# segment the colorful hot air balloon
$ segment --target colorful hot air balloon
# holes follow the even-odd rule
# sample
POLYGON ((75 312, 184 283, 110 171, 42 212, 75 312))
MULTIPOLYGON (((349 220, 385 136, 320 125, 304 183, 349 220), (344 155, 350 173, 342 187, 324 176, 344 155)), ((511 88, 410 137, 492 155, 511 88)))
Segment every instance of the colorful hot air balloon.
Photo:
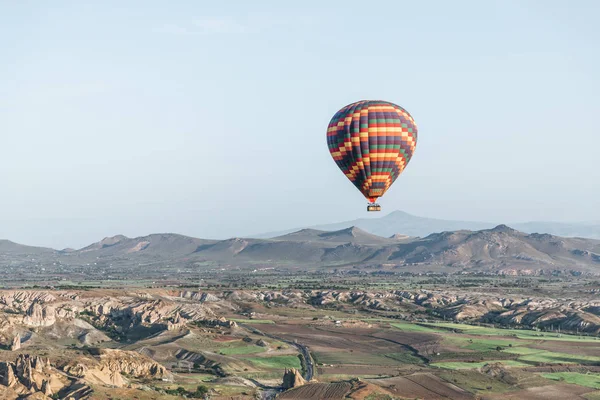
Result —
POLYGON ((402 172, 410 160, 416 147, 417 137, 417 127, 411 115, 400 106, 384 101, 358 101, 343 108, 334 115, 329 124, 327 132, 327 141, 330 153, 338 166, 348 178, 371 203, 368 207, 367 211, 379 211, 380 207, 374 202, 383 195, 402 172))

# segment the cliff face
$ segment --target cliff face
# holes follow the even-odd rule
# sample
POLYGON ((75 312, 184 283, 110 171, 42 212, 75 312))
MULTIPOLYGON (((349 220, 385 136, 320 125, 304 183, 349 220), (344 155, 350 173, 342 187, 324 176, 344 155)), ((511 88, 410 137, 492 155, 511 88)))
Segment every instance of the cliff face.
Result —
POLYGON ((139 353, 131 351, 104 349, 96 349, 97 355, 93 358, 80 359, 74 362, 68 364, 62 369, 67 373, 81 378, 88 383, 107 385, 118 387, 123 387, 128 383, 124 375, 136 378, 152 380, 155 379, 161 379, 172 380, 172 375, 165 367, 149 358, 139 353))
POLYGON ((100 369, 129 375, 137 378, 154 379, 172 379, 171 373, 167 371, 165 367, 149 358, 133 351, 115 350, 103 349, 100 354, 100 369))
POLYGON ((129 382, 124 376, 139 378, 147 380, 160 379, 172 380, 172 376, 163 366, 144 356, 135 352, 116 350, 98 350, 96 358, 83 358, 65 366, 61 370, 52 366, 49 359, 23 354, 18 355, 14 362, 0 362, 0 399, 21 397, 45 399, 60 392, 61 398, 85 399, 93 392, 88 385, 97 384, 121 388, 127 386, 129 382))
POLYGON ((27 310, 24 318, 23 319, 23 324, 27 326, 36 327, 45 327, 53 325, 56 321, 56 311, 54 307, 50 305, 43 305, 36 301, 34 301, 27 310))

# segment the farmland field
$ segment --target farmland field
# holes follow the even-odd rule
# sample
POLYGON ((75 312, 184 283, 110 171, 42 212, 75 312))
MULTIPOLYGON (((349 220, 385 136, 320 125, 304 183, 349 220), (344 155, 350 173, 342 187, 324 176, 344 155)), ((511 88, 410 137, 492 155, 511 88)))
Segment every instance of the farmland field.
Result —
POLYGON ((259 367, 270 369, 278 369, 293 368, 300 369, 301 367, 299 358, 296 356, 273 356, 271 357, 249 357, 246 359, 259 367))
POLYGON ((600 374, 588 374, 569 372, 558 372, 556 373, 546 373, 540 374, 545 378, 557 381, 563 381, 567 383, 570 383, 593 388, 600 389, 600 374))
MULTIPOLYGON (((287 392, 288 399, 307 394, 345 396, 368 399, 419 398, 427 399, 502 400, 600 399, 600 341, 590 332, 585 335, 559 333, 550 326, 543 329, 506 329, 487 323, 465 323, 441 321, 435 314, 446 305, 441 302, 425 307, 396 298, 390 293, 294 290, 276 291, 215 291, 201 296, 195 292, 174 289, 148 290, 143 296, 133 293, 128 296, 113 297, 112 303, 125 302, 124 310, 133 310, 147 300, 144 318, 156 318, 155 308, 174 311, 158 324, 147 324, 131 329, 130 311, 95 314, 105 304, 107 295, 117 296, 119 289, 93 289, 77 294, 85 298, 97 298, 94 308, 84 308, 86 303, 80 301, 78 317, 97 330, 109 328, 110 340, 85 348, 68 328, 60 339, 47 339, 43 335, 61 335, 62 325, 20 331, 22 343, 27 352, 44 354, 53 346, 62 346, 92 357, 105 349, 119 348, 163 365, 172 372, 175 382, 164 381, 152 382, 152 390, 191 396, 200 384, 210 389, 217 399, 236 398, 249 400, 281 386, 284 370, 297 369, 290 374, 309 376, 320 385, 287 392), (183 319, 195 315, 207 318, 190 322, 183 319)), ((24 306, 18 296, 7 312, 9 320, 19 310, 29 311, 31 304, 24 306)), ((53 358, 56 365, 65 366, 71 360, 55 351, 53 358)), ((463 302, 454 298, 446 306, 452 309, 463 302)), ((60 296, 44 297, 62 299, 73 295, 62 291, 60 296)), ((5 334, 3 346, 9 347, 12 338, 5 334)), ((11 351, 0 352, 4 358, 14 357, 11 351)), ((11 301, 11 296, 4 296, 0 305, 11 301)), ((588 307, 590 316, 595 308, 588 307)))
POLYGON ((473 369, 480 368, 487 364, 498 363, 507 366, 520 367, 524 367, 529 365, 518 361, 508 360, 486 360, 488 361, 476 362, 446 362, 432 363, 431 365, 435 367, 451 369, 473 369))

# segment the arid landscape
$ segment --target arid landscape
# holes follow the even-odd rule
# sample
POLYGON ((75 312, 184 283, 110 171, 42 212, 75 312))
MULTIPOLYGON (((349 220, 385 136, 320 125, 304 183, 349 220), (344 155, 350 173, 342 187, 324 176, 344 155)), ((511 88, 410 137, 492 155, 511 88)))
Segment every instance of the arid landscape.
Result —
POLYGON ((0 400, 600 400, 600 171, 598 159, 600 95, 600 1, 313 1, 0 1, 0 351, 0 400))
POLYGON ((402 235, 380 237, 355 227, 335 231, 303 230, 268 239, 201 240, 170 233, 132 239, 117 235, 78 250, 55 250, 1 242, 0 249, 4 271, 0 296, 0 340, 1 344, 0 385, 1 398, 146 399, 176 398, 247 399, 587 399, 600 399, 600 277, 600 241, 523 233, 503 225, 480 231, 446 231, 421 238, 402 235))

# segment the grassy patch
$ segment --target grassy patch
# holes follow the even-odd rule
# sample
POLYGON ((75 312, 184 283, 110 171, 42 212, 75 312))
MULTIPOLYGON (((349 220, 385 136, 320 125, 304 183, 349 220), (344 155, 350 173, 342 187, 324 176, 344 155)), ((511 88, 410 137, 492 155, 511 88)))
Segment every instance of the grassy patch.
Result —
POLYGON ((467 370, 445 370, 440 372, 439 371, 439 376, 443 379, 473 393, 503 393, 516 390, 512 385, 511 385, 483 374, 467 370))
POLYGON ((578 385, 598 389, 600 389, 600 374, 596 374, 590 373, 589 374, 572 372, 558 372, 556 373, 542 373, 541 375, 545 378, 557 381, 564 381, 564 382, 578 385))
POLYGON ((220 353, 226 355, 236 355, 253 354, 260 353, 266 351, 266 349, 255 345, 250 346, 228 347, 223 348, 219 350, 220 353))
POLYGON ((500 363, 506 366, 512 366, 519 367, 530 366, 528 364, 513 360, 487 360, 489 361, 473 362, 446 362, 432 363, 431 365, 436 367, 448 369, 473 369, 482 367, 486 364, 495 363, 500 363))
POLYGON ((268 320, 250 319, 231 319, 231 321, 234 321, 238 323, 253 324, 274 324, 276 323, 272 320, 268 320))
POLYGON ((384 355, 387 357, 397 361, 402 364, 422 364, 423 362, 420 358, 408 352, 404 352, 400 353, 391 353, 384 355))
POLYGON ((373 393, 364 398, 366 399, 364 400, 395 400, 390 395, 379 393, 373 393))
POLYGON ((588 393, 582 395, 582 397, 583 397, 588 400, 600 400, 600 391, 596 391, 588 393))
MULTIPOLYGON (((533 352, 529 354, 519 357, 519 360, 541 363, 567 363, 588 365, 591 364, 596 364, 600 362, 600 357, 577 355, 540 350, 537 352, 533 352)), ((530 351, 536 349, 528 349, 530 351)))
POLYGON ((432 360, 439 360, 450 361, 454 360, 466 362, 475 361, 497 360, 516 359, 517 357, 516 355, 508 353, 495 351, 484 351, 482 352, 441 352, 439 356, 436 355, 431 357, 432 360))
POLYGON ((415 332, 438 333, 445 333, 448 332, 441 329, 437 329, 434 327, 425 326, 406 322, 395 322, 390 324, 392 326, 403 331, 408 332, 415 332))
POLYGON ((550 340, 576 342, 596 342, 600 343, 599 339, 595 337, 579 336, 575 335, 561 334, 553 332, 540 332, 532 330, 510 329, 497 328, 464 324, 439 322, 437 323, 430 323, 424 324, 431 327, 443 328, 460 331, 467 334, 479 335, 510 336, 521 339, 536 340, 550 340))
POLYGON ((506 330, 509 331, 518 338, 522 339, 537 340, 550 340, 555 341, 578 342, 597 342, 600 346, 600 340, 595 337, 591 337, 561 334, 545 332, 540 332, 524 330, 506 330))
POLYGON ((250 357, 246 359, 254 364, 258 367, 270 369, 279 369, 292 368, 301 369, 300 359, 296 356, 288 355, 290 356, 257 357, 250 357))
POLYGON ((505 348, 503 351, 508 353, 520 355, 528 355, 544 353, 549 351, 530 348, 529 347, 519 346, 521 347, 505 348))
POLYGON ((481 352, 497 350, 497 347, 500 347, 504 349, 508 349, 513 348, 510 346, 518 346, 519 344, 509 340, 497 339, 472 339, 472 343, 467 340, 466 346, 464 348, 481 352))

